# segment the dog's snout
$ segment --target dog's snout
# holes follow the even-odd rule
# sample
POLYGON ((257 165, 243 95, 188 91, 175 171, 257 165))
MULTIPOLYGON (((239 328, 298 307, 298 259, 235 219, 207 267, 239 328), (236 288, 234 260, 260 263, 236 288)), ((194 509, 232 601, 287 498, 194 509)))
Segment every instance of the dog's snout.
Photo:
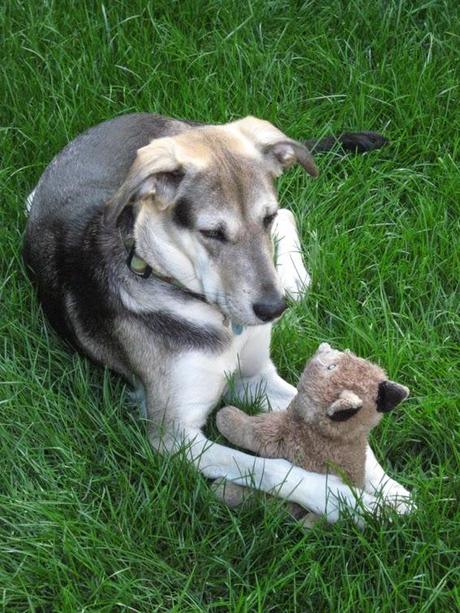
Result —
POLYGON ((285 301, 284 297, 276 296, 253 304, 253 310, 257 317, 261 320, 265 322, 271 321, 278 317, 283 313, 287 306, 286 299, 285 301))

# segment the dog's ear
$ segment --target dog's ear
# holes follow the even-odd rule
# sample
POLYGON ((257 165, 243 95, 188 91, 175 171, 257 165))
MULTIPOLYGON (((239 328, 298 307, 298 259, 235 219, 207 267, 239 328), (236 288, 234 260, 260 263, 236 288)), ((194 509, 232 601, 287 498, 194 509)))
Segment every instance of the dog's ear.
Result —
POLYGON ((306 146, 290 138, 269 122, 249 116, 245 118, 237 121, 233 125, 239 129, 243 135, 250 139, 266 158, 268 162, 272 165, 274 173, 278 175, 291 166, 298 163, 313 177, 317 177, 319 173, 312 156, 310 152, 306 146))
POLYGON ((108 203, 105 212, 105 222, 114 225, 125 208, 136 203, 140 205, 150 203, 160 210, 164 210, 173 203, 178 186, 184 175, 184 170, 181 163, 177 160, 175 141, 171 138, 166 137, 155 140, 150 144, 138 150, 134 161, 123 184, 108 203))
POLYGON ((333 421, 338 422, 346 421, 355 415, 363 406, 362 400, 353 392, 349 390, 343 390, 340 395, 339 398, 328 407, 326 412, 328 417, 333 421))

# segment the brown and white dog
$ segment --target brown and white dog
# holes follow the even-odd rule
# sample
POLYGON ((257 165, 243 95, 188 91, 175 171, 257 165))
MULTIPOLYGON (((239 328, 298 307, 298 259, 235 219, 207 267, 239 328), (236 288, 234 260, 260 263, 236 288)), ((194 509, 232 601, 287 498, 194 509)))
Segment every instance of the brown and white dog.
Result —
MULTIPOLYGON (((272 322, 284 312, 286 292, 296 298, 310 283, 303 264, 295 222, 291 212, 279 208, 273 179, 291 165, 299 162, 310 175, 318 174, 308 147, 289 138, 268 122, 251 117, 223 125, 202 125, 149 114, 125 115, 92 128, 67 145, 48 166, 28 201, 29 216, 23 254, 45 312, 55 329, 83 354, 123 375, 142 395, 152 445, 165 455, 183 447, 188 458, 209 478, 224 478, 271 492, 335 521, 339 516, 339 498, 354 510, 357 496, 340 479, 308 472, 284 460, 258 458, 209 441, 201 431, 208 416, 225 391, 228 374, 235 376, 235 392, 246 396, 264 391, 265 404, 273 410, 284 410, 297 391, 279 376, 269 354, 272 322), (277 270, 273 261, 273 236, 278 241, 277 270)), ((368 447, 365 483, 360 499, 364 508, 373 509, 377 491, 402 513, 410 508, 409 492, 386 475, 368 447)), ((382 138, 371 133, 345 134, 337 141, 346 149, 368 150, 383 145, 382 138)), ((316 142, 317 150, 329 149, 337 139, 316 142)))

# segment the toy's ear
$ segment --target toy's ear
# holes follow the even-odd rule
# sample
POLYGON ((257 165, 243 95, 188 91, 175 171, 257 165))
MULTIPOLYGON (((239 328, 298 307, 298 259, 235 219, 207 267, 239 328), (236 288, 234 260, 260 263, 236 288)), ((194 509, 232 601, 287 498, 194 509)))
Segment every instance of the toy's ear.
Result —
POLYGON ((338 399, 331 404, 326 411, 329 418, 333 421, 340 422, 348 420, 356 414, 362 407, 362 400, 353 392, 349 390, 343 390, 338 399))
POLYGON ((387 379, 379 384, 377 402, 377 412, 388 412, 394 408, 409 396, 409 389, 402 385, 387 379))

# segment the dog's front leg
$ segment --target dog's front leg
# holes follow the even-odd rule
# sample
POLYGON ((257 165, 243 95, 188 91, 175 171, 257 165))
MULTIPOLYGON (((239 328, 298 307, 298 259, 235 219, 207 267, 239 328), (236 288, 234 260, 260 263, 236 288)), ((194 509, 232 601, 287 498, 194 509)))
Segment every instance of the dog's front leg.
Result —
MULTIPOLYGON (((153 446, 162 453, 174 453, 182 449, 190 461, 207 477, 213 479, 223 478, 240 485, 246 485, 297 503, 303 507, 325 516, 332 523, 339 518, 341 500, 355 515, 357 522, 359 518, 358 509, 360 505, 351 489, 336 477, 310 473, 281 459, 266 459, 253 456, 210 441, 201 430, 210 411, 217 402, 225 384, 226 356, 210 355, 199 352, 189 352, 161 364, 163 378, 153 377, 146 371, 143 383, 146 390, 150 440, 153 446)), ((362 508, 369 510, 374 509, 375 499, 372 495, 362 492, 361 497, 362 508)), ((158 366, 157 360, 152 367, 158 366)))
MULTIPOLYGON (((252 456, 213 442, 206 438, 201 431, 176 424, 173 432, 169 432, 160 448, 164 452, 171 453, 183 449, 188 459, 207 477, 213 479, 223 478, 232 483, 257 489, 296 503, 333 523, 339 519, 341 507, 347 507, 356 522, 362 526, 362 511, 372 512, 376 507, 376 498, 362 491, 358 498, 350 488, 334 476, 327 476, 308 472, 281 459, 266 459, 252 456)), ((153 442, 156 448, 159 441, 155 436, 153 442)))
POLYGON ((381 465, 377 461, 373 452, 368 444, 366 451, 365 478, 364 490, 367 492, 381 497, 383 503, 394 508, 398 513, 404 514, 416 509, 410 492, 396 481, 387 475, 381 465))
MULTIPOLYGON (((243 365, 239 375, 235 379, 233 389, 236 399, 246 403, 257 402, 263 411, 281 411, 286 410, 292 400, 295 396, 297 392, 296 388, 284 380, 278 373, 276 368, 271 359, 267 356, 267 360, 261 369, 257 373, 248 376, 244 374, 243 365)), ((231 395, 225 398, 232 399, 231 395)))
POLYGON ((300 299, 308 288, 311 282, 310 276, 305 267, 303 260, 301 246, 296 223, 293 213, 287 209, 280 209, 273 225, 272 231, 272 235, 276 248, 276 267, 283 287, 287 295, 296 300, 300 299))
POLYGON ((278 373, 270 357, 271 324, 255 326, 245 331, 246 338, 244 344, 239 353, 239 367, 234 377, 233 384, 226 394, 225 399, 229 404, 241 402, 250 403, 257 401, 263 410, 272 410, 277 411, 286 409, 296 394, 296 388, 284 380, 278 373))

